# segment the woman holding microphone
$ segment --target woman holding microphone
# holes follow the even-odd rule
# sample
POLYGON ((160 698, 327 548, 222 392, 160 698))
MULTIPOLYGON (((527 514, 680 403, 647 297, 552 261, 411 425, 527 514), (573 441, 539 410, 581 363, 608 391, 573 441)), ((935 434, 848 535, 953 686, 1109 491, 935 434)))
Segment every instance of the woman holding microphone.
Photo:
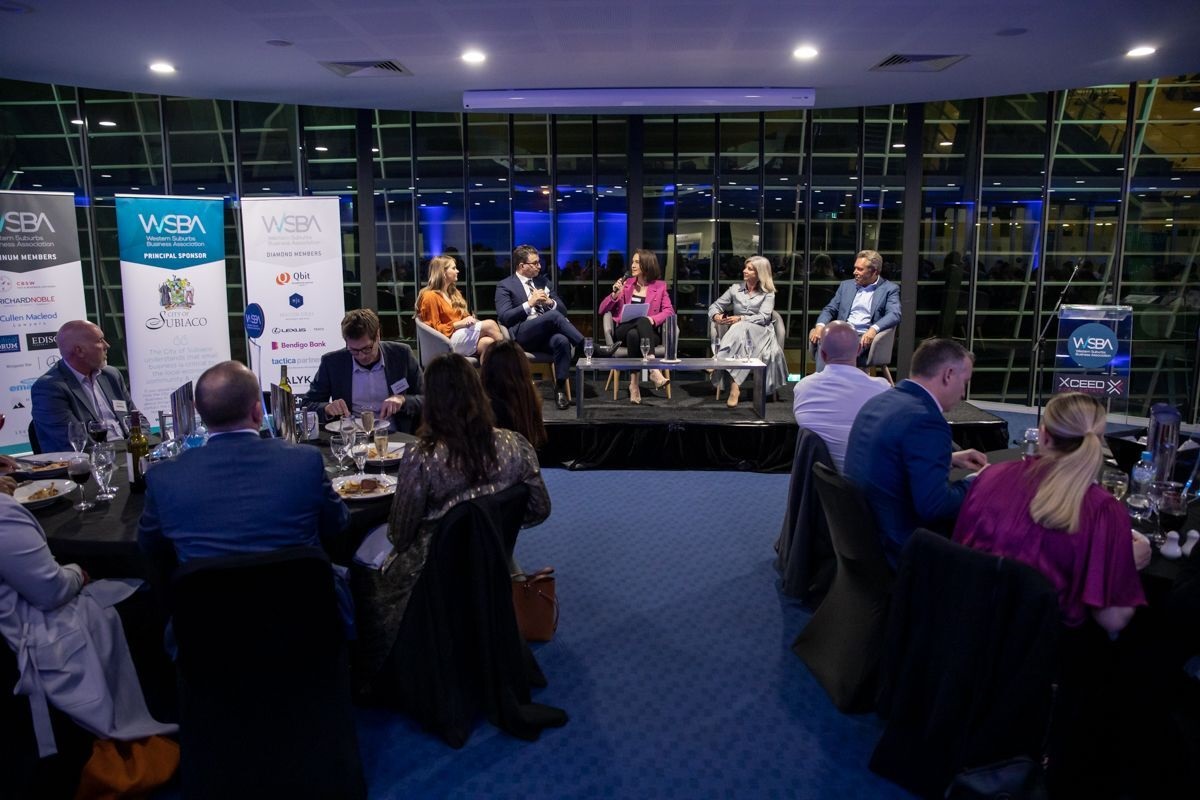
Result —
MULTIPOLYGON (((612 336, 617 344, 624 342, 630 355, 641 352, 641 341, 648 338, 651 350, 661 343, 661 327, 664 321, 675 314, 665 282, 660 279, 660 270, 657 258, 650 250, 639 249, 634 252, 630 264, 629 278, 621 277, 613 284, 611 294, 605 297, 599 308, 599 314, 611 313, 617 325, 612 336)), ((641 400, 638 371, 630 373, 630 403, 640 404, 641 400)), ((670 381, 657 369, 650 369, 649 376, 656 389, 664 388, 670 381)))

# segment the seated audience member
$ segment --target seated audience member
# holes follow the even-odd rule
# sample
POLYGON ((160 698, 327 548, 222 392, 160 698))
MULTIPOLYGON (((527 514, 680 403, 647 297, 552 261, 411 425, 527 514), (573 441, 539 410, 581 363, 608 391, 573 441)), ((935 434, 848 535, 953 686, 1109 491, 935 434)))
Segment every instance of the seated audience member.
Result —
POLYGON ((478 320, 469 314, 466 300, 457 285, 458 269, 456 261, 451 256, 440 256, 431 259, 429 278, 426 286, 418 295, 416 307, 418 319, 449 337, 453 351, 461 355, 483 357, 489 347, 504 337, 497 323, 491 320, 478 320))
POLYGON ((419 365, 410 348, 403 343, 380 341, 380 321, 375 312, 368 309, 355 309, 346 314, 341 323, 341 331, 346 347, 323 355, 317 371, 303 400, 307 409, 317 411, 322 421, 365 411, 373 412, 377 419, 391 419, 393 430, 410 433, 421 411, 421 373, 419 365))
POLYGON ((548 351, 553 355, 556 390, 556 405, 559 410, 565 410, 570 406, 565 393, 573 352, 583 343, 584 337, 568 319, 566 305, 541 274, 542 264, 537 249, 529 245, 521 245, 513 250, 514 273, 498 283, 494 294, 498 321, 509 329, 513 339, 528 351, 548 351))
POLYGON ((138 531, 139 544, 162 569, 176 559, 181 563, 192 559, 262 552, 304 545, 319 546, 342 533, 349 521, 349 511, 330 485, 319 450, 309 446, 258 437, 262 418, 261 393, 256 375, 239 362, 225 361, 206 370, 196 383, 195 404, 211 435, 206 446, 185 451, 177 459, 159 464, 146 473, 147 489, 138 531))
POLYGON ((513 431, 497 429, 476 369, 460 355, 448 353, 436 357, 426 369, 426 404, 416 446, 406 447, 398 466, 397 481, 402 490, 396 492, 386 533, 393 549, 390 559, 368 584, 365 597, 358 593, 359 669, 372 695, 385 700, 390 695, 387 678, 379 673, 397 637, 407 603, 425 565, 431 537, 441 517, 459 502, 497 493, 522 481, 529 486, 530 492, 523 525, 527 527, 541 523, 550 513, 550 501, 532 445, 513 431))
POLYGON ((822 328, 832 320, 843 320, 849 322, 859 334, 862 347, 858 362, 860 366, 864 364, 872 341, 881 332, 900 324, 901 314, 899 286, 881 277, 883 261, 879 253, 873 250, 863 250, 857 254, 852 278, 841 283, 832 299, 821 312, 809 336, 811 344, 819 344, 822 328))
POLYGON ((494 414, 496 427, 511 430, 521 434, 536 450, 546 443, 547 436, 543 421, 541 400, 535 390, 527 356, 518 343, 506 339, 490 348, 482 363, 480 375, 482 384, 494 414))
POLYGON ((969 485, 969 479, 948 482, 950 467, 980 469, 988 464, 985 455, 973 449, 952 452, 951 432, 943 413, 961 400, 972 373, 973 355, 961 345, 950 339, 928 339, 915 350, 910 367, 911 377, 865 402, 851 426, 845 457, 845 475, 864 490, 874 512, 885 552, 893 567, 897 564, 902 547, 917 527, 950 532, 969 485))
POLYGON ((57 333, 57 343, 62 359, 36 380, 31 390, 32 417, 39 446, 43 452, 71 451, 68 434, 69 423, 99 421, 107 425, 110 438, 119 439, 127 435, 124 418, 129 409, 130 397, 123 378, 116 369, 107 365, 108 344, 102 331, 97 325, 83 320, 74 320, 64 324, 57 333))
POLYGON ((1046 406, 1040 428, 1039 458, 993 465, 979 475, 967 494, 954 529, 954 540, 975 549, 1018 560, 1040 571, 1056 588, 1065 625, 1077 628, 1091 616, 1112 636, 1128 624, 1137 606, 1146 604, 1137 570, 1150 562, 1150 547, 1146 538, 1132 532, 1128 514, 1123 505, 1094 481, 1103 461, 1102 438, 1106 425, 1105 409, 1096 399, 1080 393, 1056 394, 1046 406))
MULTIPOLYGON (((787 380, 787 366, 783 350, 775 335, 773 316, 776 293, 769 260, 759 255, 745 260, 742 283, 733 285, 708 308, 708 316, 715 324, 728 326, 720 341, 716 356, 724 360, 736 360, 744 358, 758 358, 768 365, 763 377, 764 385, 756 388, 769 396, 787 380)), ((726 406, 735 407, 740 399, 740 386, 750 374, 750 369, 733 369, 714 372, 713 379, 718 386, 728 380, 729 390, 726 406)))
MULTIPOLYGON (((652 349, 662 343, 662 325, 669 318, 675 315, 666 282, 662 280, 657 258, 650 250, 635 250, 630 263, 630 281, 622 277, 612 284, 612 293, 605 297, 599 307, 599 314, 611 313, 617 324, 612 334, 616 345, 625 344, 629 357, 637 357, 643 340, 648 340, 652 349)), ((640 404, 641 400, 639 380, 640 370, 630 371, 629 388, 631 403, 640 404)), ((669 382, 660 369, 650 369, 649 376, 656 390, 665 387, 669 382)))
POLYGON ((852 326, 842 321, 833 321, 826 326, 819 346, 826 366, 823 371, 810 374, 795 384, 793 410, 797 424, 818 434, 828 447, 831 458, 839 472, 844 471, 845 452, 851 426, 861 407, 866 401, 890 388, 887 380, 869 376, 855 365, 860 346, 859 336, 852 326))
POLYGON ((11 497, 11 479, 0 480, 0 610, 0 633, 16 655, 21 674, 14 691, 29 697, 40 754, 46 756, 56 751, 45 702, 59 709, 86 730, 100 738, 127 741, 175 733, 178 726, 156 722, 148 710, 115 604, 131 596, 137 588, 125 582, 101 581, 90 583, 86 574, 77 564, 60 565, 48 549, 45 533, 31 513, 11 497))

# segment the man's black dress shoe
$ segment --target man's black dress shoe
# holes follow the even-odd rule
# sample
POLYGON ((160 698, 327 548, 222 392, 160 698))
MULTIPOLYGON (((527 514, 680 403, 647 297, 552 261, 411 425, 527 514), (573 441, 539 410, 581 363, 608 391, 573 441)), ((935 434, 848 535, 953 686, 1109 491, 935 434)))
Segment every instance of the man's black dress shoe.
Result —
POLYGON ((569 410, 570 404, 564 391, 558 391, 556 394, 556 406, 558 410, 569 410))

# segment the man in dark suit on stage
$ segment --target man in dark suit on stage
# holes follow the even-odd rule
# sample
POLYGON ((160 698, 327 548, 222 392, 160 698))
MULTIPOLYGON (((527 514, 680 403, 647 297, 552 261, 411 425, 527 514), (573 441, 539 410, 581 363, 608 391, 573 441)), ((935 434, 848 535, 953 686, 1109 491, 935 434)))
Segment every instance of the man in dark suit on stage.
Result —
POLYGON ((64 323, 57 333, 57 344, 62 359, 40 376, 31 389, 32 418, 39 447, 42 452, 68 451, 72 449, 68 439, 68 426, 71 421, 89 422, 98 421, 106 423, 112 440, 127 436, 125 417, 129 410, 130 397, 124 381, 116 369, 107 365, 108 344, 102 330, 96 325, 83 319, 64 323))
POLYGON ((814 346, 819 343, 824 326, 832 320, 844 320, 854 326, 860 337, 859 366, 863 365, 873 340, 881 332, 898 325, 901 318, 899 286, 881 277, 882 257, 875 250, 863 250, 856 255, 853 279, 843 281, 832 299, 821 312, 809 337, 814 346))
POLYGON ((950 467, 979 470, 987 466, 987 456, 973 449, 954 452, 950 428, 942 413, 961 401, 973 370, 973 354, 951 339, 928 339, 913 353, 910 378, 865 402, 851 427, 846 453, 844 474, 864 491, 873 510, 886 555, 895 567, 905 542, 919 526, 949 533, 969 486, 969 478, 949 483, 950 467))
POLYGON ((297 546, 320 546, 342 533, 349 521, 349 511, 330 485, 319 450, 313 447, 258 436, 262 420, 261 393, 256 375, 239 362, 225 361, 206 370, 196 383, 195 405, 211 434, 206 446, 187 450, 176 459, 158 464, 146 473, 147 488, 143 513, 138 526, 138 542, 161 571, 177 558, 179 564, 191 559, 262 552, 297 546))
POLYGON ((371 411, 380 419, 392 419, 394 430, 411 434, 419 418, 422 401, 422 380, 420 367, 410 348, 403 343, 380 341, 380 321, 375 312, 369 309, 356 309, 347 313, 340 324, 346 347, 322 356, 318 369, 303 400, 306 409, 318 411, 322 423, 333 417, 346 416, 356 412, 371 411))
POLYGON ((566 394, 566 384, 573 352, 583 341, 584 337, 567 318, 567 309, 562 300, 540 273, 542 267, 537 249, 528 245, 520 245, 513 252, 514 274, 500 281, 496 288, 495 300, 498 322, 508 328, 515 341, 528 351, 548 351, 553 355, 556 386, 556 404, 558 409, 565 410, 569 405, 566 394))

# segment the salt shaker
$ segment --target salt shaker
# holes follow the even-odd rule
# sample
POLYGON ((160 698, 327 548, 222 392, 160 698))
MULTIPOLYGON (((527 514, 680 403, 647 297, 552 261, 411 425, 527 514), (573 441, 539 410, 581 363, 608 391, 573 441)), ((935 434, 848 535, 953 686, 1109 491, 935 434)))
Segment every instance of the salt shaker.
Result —
POLYGON ((1188 531, 1186 541, 1182 548, 1182 552, 1183 556, 1188 557, 1191 555, 1193 549, 1196 545, 1198 540, 1200 540, 1200 531, 1193 529, 1188 531))
POLYGON ((1161 547, 1159 552, 1165 558, 1171 560, 1178 559, 1182 554, 1179 542, 1179 533, 1175 531, 1171 531, 1166 534, 1166 541, 1161 547))
POLYGON ((1037 451, 1039 440, 1039 432, 1038 428, 1029 428, 1025 430, 1023 437, 1023 447, 1022 456, 1023 460, 1028 460, 1033 458, 1037 455, 1037 451))

